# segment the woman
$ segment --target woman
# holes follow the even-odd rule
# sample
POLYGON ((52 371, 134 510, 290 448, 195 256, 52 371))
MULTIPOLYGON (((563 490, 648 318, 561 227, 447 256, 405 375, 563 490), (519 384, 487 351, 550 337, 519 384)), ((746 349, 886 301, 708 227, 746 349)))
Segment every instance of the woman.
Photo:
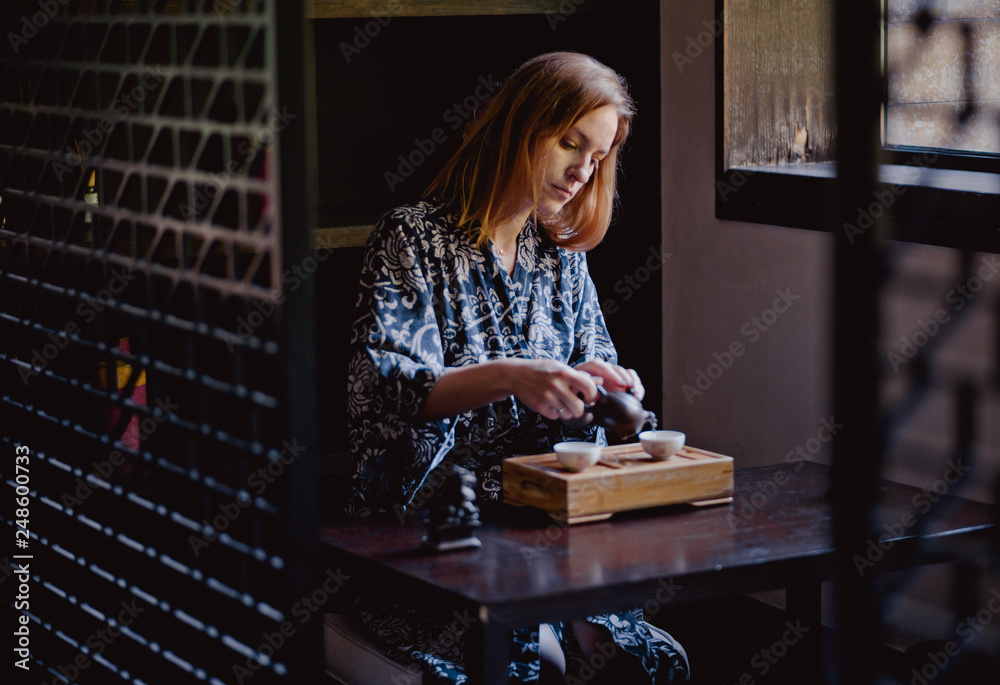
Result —
MULTIPOLYGON (((619 366, 587 267, 585 251, 602 241, 612 216, 619 148, 628 135, 634 109, 622 78, 589 56, 564 52, 542 55, 527 62, 508 79, 470 127, 463 143, 432 183, 423 201, 388 212, 375 228, 368 242, 362 275, 349 378, 350 437, 357 461, 349 510, 356 517, 389 510, 402 516, 428 503, 448 464, 457 463, 476 474, 479 501, 501 498, 501 464, 504 457, 550 451, 555 442, 572 439, 605 442, 603 430, 593 425, 571 430, 566 423, 583 416, 602 384, 609 391, 629 389, 641 399, 644 390, 635 371, 619 366)), ((670 636, 647 625, 636 612, 515 631, 511 645, 511 677, 516 682, 534 682, 552 672, 575 674, 588 667, 588 660, 613 640, 619 654, 601 674, 612 682, 663 683, 687 679, 687 657, 670 636)), ((434 682, 464 682, 460 634, 443 640, 449 627, 370 595, 362 598, 362 618, 388 645, 396 659, 419 662, 434 682)))

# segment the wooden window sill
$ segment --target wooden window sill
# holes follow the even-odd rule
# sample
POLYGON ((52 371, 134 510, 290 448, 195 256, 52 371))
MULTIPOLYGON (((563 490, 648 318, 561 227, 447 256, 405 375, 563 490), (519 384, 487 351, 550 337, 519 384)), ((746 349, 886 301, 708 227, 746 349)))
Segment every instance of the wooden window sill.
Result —
POLYGON ((886 164, 880 166, 879 183, 870 204, 858 208, 854 222, 842 222, 832 215, 836 207, 836 164, 831 162, 770 165, 728 169, 720 174, 716 183, 716 217, 721 219, 842 233, 849 238, 870 227, 876 218, 888 213, 894 218, 891 239, 981 251, 1000 252, 1000 173, 930 168, 919 164, 916 157, 913 164, 886 164))

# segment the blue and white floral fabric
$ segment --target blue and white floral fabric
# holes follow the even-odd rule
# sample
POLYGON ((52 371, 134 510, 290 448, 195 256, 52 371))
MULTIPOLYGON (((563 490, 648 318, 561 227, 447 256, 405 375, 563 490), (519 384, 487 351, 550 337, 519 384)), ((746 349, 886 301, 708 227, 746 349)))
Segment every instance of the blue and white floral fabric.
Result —
MULTIPOLYGON (((575 365, 594 358, 618 363, 583 253, 558 248, 530 220, 519 234, 516 266, 510 275, 490 250, 479 249, 467 230, 456 227, 456 216, 444 205, 424 201, 388 212, 373 230, 366 247, 352 341, 353 354, 349 370, 349 434, 357 465, 348 512, 358 517, 389 511, 403 517, 431 502, 446 460, 466 467, 476 475, 479 501, 500 500, 504 457, 550 451, 554 442, 569 439, 605 440, 602 428, 572 430, 529 409, 513 397, 441 421, 417 422, 415 418, 430 390, 446 369, 502 358, 548 358, 575 365)), ((367 594, 361 603, 361 618, 385 643, 395 659, 419 663, 431 682, 462 683, 462 629, 446 643, 440 637, 455 632, 454 627, 367 594)), ((635 612, 591 618, 609 629, 617 645, 640 661, 654 684, 687 679, 687 660, 679 645, 655 637, 635 612)), ((539 669, 538 637, 536 628, 515 631, 511 643, 511 682, 537 682, 539 669)), ((557 630, 572 666, 575 638, 559 624, 557 630)))

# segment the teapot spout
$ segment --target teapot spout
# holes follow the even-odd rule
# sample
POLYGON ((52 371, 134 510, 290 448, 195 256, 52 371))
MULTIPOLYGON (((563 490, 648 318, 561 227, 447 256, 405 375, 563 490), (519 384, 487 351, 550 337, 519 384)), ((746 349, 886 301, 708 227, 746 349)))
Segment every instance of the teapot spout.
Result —
POLYGON ((625 440, 633 438, 643 431, 654 430, 657 426, 657 420, 654 414, 650 411, 646 411, 643 416, 641 421, 631 427, 632 431, 626 435, 620 435, 621 438, 625 440))

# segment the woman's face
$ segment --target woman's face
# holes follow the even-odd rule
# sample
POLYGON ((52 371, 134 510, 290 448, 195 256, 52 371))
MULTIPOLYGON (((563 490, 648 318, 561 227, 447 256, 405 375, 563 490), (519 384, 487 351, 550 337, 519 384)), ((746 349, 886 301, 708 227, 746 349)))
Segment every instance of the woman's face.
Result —
POLYGON ((618 118, 616 107, 610 104, 595 109, 581 117, 562 138, 554 137, 542 143, 541 151, 543 156, 547 153, 544 169, 540 171, 540 185, 538 191, 538 213, 544 216, 556 215, 580 190, 596 172, 600 163, 609 153, 617 132, 618 118))

